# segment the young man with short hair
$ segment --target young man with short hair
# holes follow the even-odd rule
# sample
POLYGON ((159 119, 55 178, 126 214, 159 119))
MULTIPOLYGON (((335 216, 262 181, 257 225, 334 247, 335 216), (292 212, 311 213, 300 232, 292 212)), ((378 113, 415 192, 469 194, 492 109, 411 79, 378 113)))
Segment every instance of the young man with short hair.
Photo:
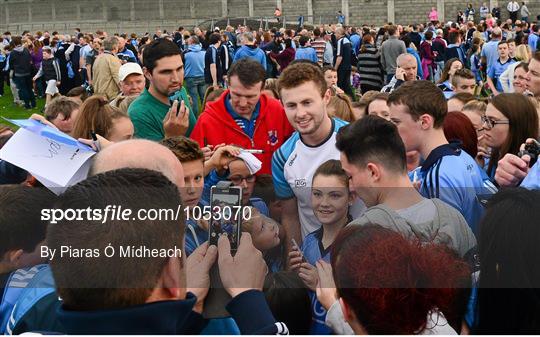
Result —
POLYGON ((475 94, 476 86, 476 81, 474 73, 473 74, 471 70, 464 68, 457 70, 454 74, 452 78, 452 86, 455 94, 460 93, 469 93, 473 95, 475 94))
POLYGON ((308 60, 314 62, 314 63, 318 63, 318 59, 317 54, 314 48, 309 45, 308 46, 309 38, 309 37, 302 35, 299 40, 300 47, 296 50, 295 56, 295 60, 303 59, 304 60, 308 60))
POLYGON ((192 100, 192 106, 196 115, 200 114, 199 105, 199 101, 203 103, 207 87, 205 79, 205 63, 206 51, 201 49, 202 47, 197 36, 191 36, 187 41, 187 49, 183 52, 185 69, 185 86, 187 89, 192 100))
POLYGON ((337 41, 336 44, 336 48, 334 58, 334 67, 338 74, 338 81, 337 85, 354 101, 354 95, 352 91, 351 82, 350 78, 352 66, 351 60, 352 52, 352 45, 349 39, 346 37, 344 28, 338 27, 335 32, 336 37, 337 41))
POLYGON ((426 199, 415 189, 407 174, 405 148, 396 127, 389 122, 376 116, 367 116, 360 120, 341 129, 338 134, 336 145, 341 154, 342 167, 350 178, 350 187, 365 203, 368 208, 363 216, 353 221, 350 225, 364 225, 370 223, 375 223, 399 232, 412 239, 418 239, 423 242, 441 243, 447 245, 463 257, 476 246, 476 240, 462 215, 454 208, 438 199, 426 199))
POLYGON ((498 51, 499 57, 496 63, 495 63, 488 69, 487 76, 487 82, 494 95, 498 95, 498 94, 503 92, 503 87, 500 81, 501 76, 508 68, 511 64, 516 63, 514 59, 510 58, 509 51, 509 46, 506 41, 502 41, 498 43, 498 51))
MULTIPOLYGON (((224 64, 221 58, 220 52, 221 40, 221 35, 218 33, 212 33, 209 38, 209 47, 205 53, 205 59, 204 72, 205 82, 208 86, 212 86, 216 88, 223 84, 223 78, 224 74, 222 65, 224 64)), ((229 54, 228 51, 223 55, 228 58, 229 54)), ((228 60, 223 60, 228 64, 228 60)))
POLYGON ((129 107, 128 112, 135 129, 135 137, 156 141, 160 141, 167 136, 189 135, 197 121, 190 104, 186 90, 183 86, 184 76, 184 66, 180 51, 174 42, 164 39, 158 39, 146 46, 143 53, 144 71, 145 76, 150 82, 150 87, 144 90, 141 94, 129 107), (168 98, 172 95, 176 95, 181 98, 171 106, 168 98))
POLYGON ((388 101, 391 121, 396 125, 407 151, 417 150, 424 160, 421 166, 411 173, 413 182, 421 182, 420 191, 423 196, 430 198, 439 198, 459 210, 475 234, 483 211, 483 207, 477 198, 477 194, 485 194, 484 182, 487 178, 473 158, 460 148, 459 143, 448 143, 443 131, 443 122, 448 110, 447 103, 442 92, 433 83, 426 81, 415 81, 404 84, 390 95, 388 101))
POLYGON ((290 242, 293 237, 299 244, 306 235, 320 228, 320 223, 315 216, 311 204, 311 192, 310 188, 313 174, 319 165, 331 159, 339 159, 339 153, 335 147, 336 135, 337 131, 348 123, 341 120, 329 117, 326 110, 326 106, 331 98, 331 93, 327 85, 320 67, 309 63, 302 62, 289 65, 281 75, 278 81, 278 86, 285 112, 289 121, 296 131, 274 155, 272 162, 272 173, 277 197, 282 200, 282 223, 287 235, 286 243, 290 246, 290 242))

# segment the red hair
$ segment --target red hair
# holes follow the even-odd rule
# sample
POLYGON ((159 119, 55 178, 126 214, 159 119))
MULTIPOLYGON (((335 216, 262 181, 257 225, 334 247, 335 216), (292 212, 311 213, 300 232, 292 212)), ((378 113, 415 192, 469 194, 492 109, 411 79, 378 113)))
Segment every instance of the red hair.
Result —
POLYGON ((351 308, 359 322, 369 334, 414 334, 424 330, 429 311, 438 311, 443 313, 448 321, 460 324, 466 306, 470 284, 470 271, 469 266, 443 245, 427 244, 423 245, 416 241, 410 241, 397 232, 375 225, 344 227, 333 245, 332 258, 332 266, 338 294, 351 308))
POLYGON ((457 140, 461 141, 463 150, 468 153, 471 157, 476 158, 478 151, 478 139, 477 133, 470 119, 464 114, 458 111, 452 111, 446 115, 443 125, 444 134, 448 141, 457 140))

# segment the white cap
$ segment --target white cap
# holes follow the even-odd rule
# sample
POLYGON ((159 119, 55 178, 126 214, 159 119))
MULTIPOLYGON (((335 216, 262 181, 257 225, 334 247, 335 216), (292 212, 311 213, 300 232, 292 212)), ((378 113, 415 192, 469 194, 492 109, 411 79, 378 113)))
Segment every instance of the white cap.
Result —
POLYGON ((220 29, 217 25, 214 29, 214 32, 217 32, 215 31, 219 32, 220 30, 220 29))
POLYGON ((119 79, 120 81, 124 81, 126 77, 127 77, 132 74, 138 74, 143 75, 143 73, 142 69, 139 64, 133 62, 129 62, 122 65, 119 70, 119 79))

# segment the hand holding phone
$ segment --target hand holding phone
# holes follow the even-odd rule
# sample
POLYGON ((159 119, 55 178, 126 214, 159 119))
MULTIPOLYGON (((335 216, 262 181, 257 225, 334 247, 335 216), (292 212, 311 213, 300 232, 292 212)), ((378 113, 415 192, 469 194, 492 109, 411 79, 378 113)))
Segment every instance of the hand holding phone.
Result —
POLYGON ((233 298, 243 292, 254 289, 257 290, 262 290, 265 278, 268 272, 268 268, 261 252, 253 245, 250 233, 243 233, 238 248, 236 255, 233 257, 230 252, 232 247, 226 238, 221 237, 218 242, 218 257, 219 273, 223 286, 229 294, 233 298))
POLYGON ((295 239, 291 239, 292 245, 292 249, 290 253, 289 251, 289 265, 291 270, 298 271, 303 263, 307 263, 295 239))
POLYGON ((397 80, 406 81, 406 73, 404 69, 400 67, 397 67, 395 76, 397 80))
POLYGON ((183 136, 185 135, 189 127, 189 109, 185 105, 183 99, 179 104, 179 100, 174 100, 172 105, 165 117, 163 121, 163 127, 166 138, 170 137, 183 136))

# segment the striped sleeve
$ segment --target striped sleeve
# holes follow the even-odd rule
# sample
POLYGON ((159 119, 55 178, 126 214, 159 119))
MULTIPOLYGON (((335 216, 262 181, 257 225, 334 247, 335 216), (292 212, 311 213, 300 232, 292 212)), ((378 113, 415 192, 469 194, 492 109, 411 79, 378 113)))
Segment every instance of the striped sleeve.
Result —
POLYGON ((284 154, 284 146, 281 146, 274 154, 272 160, 272 172, 274 187, 276 195, 279 199, 289 199, 295 196, 294 192, 288 183, 285 177, 284 169, 287 158, 284 154))

